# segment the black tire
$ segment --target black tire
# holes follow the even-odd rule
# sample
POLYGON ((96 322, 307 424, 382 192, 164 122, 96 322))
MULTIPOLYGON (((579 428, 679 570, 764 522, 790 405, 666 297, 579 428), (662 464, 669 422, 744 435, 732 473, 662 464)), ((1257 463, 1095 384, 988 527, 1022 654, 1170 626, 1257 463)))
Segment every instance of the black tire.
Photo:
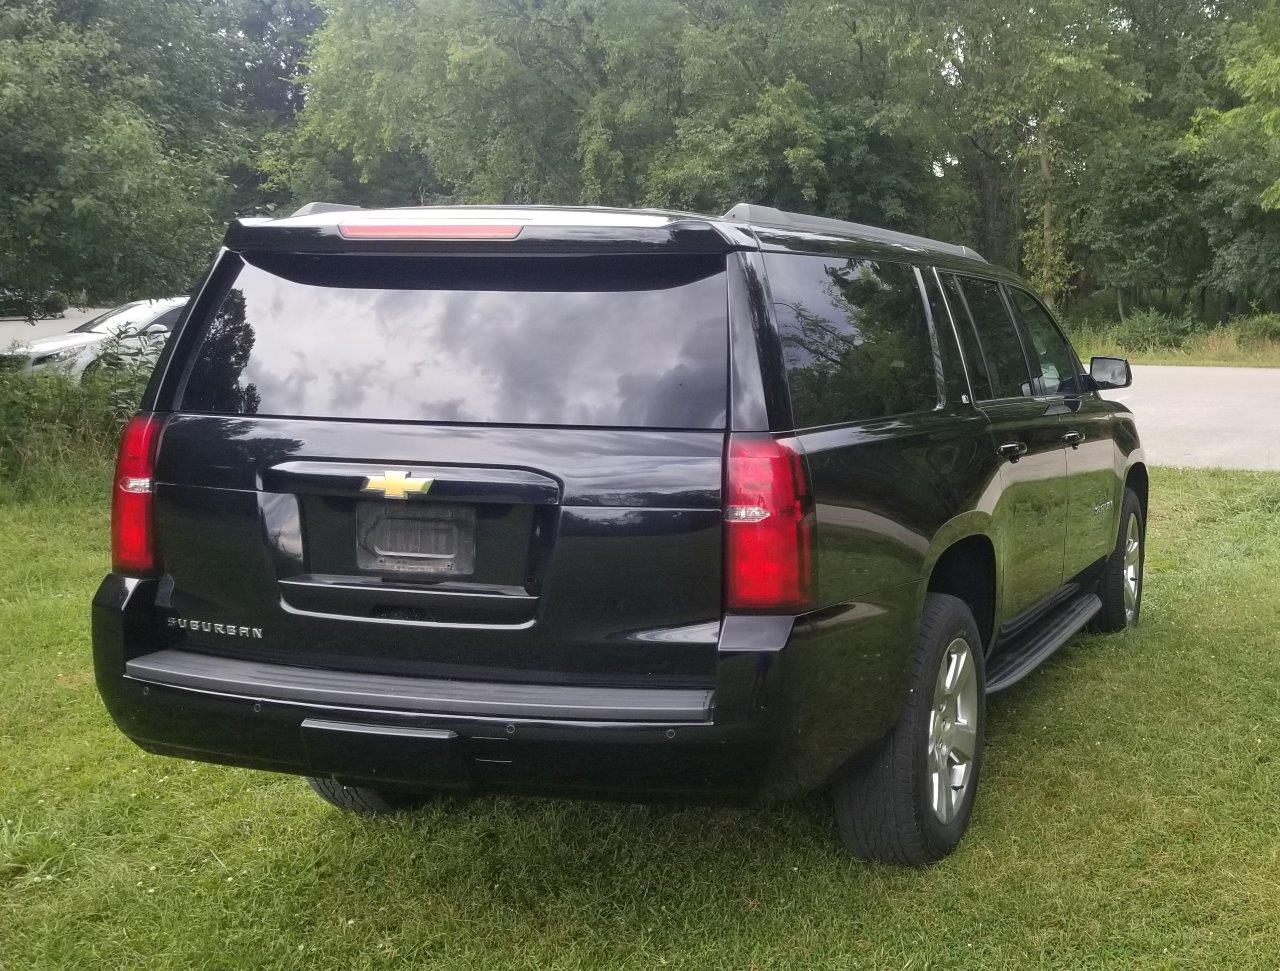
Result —
POLYGON ((1140 500, 1133 490, 1126 488, 1123 496, 1116 544, 1106 563, 1096 590, 1102 602, 1102 608, 1091 623, 1092 630, 1107 633, 1120 631, 1135 625, 1140 617, 1145 559, 1145 520, 1140 500), (1125 603, 1128 583, 1126 557, 1131 521, 1135 526, 1137 542, 1137 579, 1132 614, 1125 603))
POLYGON ((412 809, 428 801, 430 796, 421 794, 343 785, 328 777, 307 777, 307 781, 317 795, 339 809, 363 815, 385 815, 412 809))
POLYGON ((908 696, 896 726, 877 746, 849 764, 834 785, 835 812, 845 846, 860 858, 921 867, 941 859, 955 849, 967 829, 979 780, 985 731, 985 672, 982 641, 971 611, 964 602, 950 595, 931 593, 926 598, 917 643, 915 664, 908 696), (963 724, 972 732, 972 752, 962 787, 948 787, 948 797, 958 799, 947 822, 934 809, 932 779, 934 751, 930 739, 944 657, 953 657, 952 644, 962 640, 972 661, 977 697, 963 724))

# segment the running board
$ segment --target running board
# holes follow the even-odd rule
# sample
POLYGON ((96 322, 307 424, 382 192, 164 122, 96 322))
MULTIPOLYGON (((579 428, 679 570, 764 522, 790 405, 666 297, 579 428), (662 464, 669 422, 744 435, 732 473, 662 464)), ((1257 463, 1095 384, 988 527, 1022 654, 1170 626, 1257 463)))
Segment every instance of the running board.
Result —
POLYGON ((1065 604, 1008 647, 999 648, 997 654, 990 659, 987 670, 987 684, 986 691, 988 695, 1007 689, 1024 678, 1052 655, 1078 632, 1102 609, 1100 597, 1092 593, 1082 593, 1065 604))

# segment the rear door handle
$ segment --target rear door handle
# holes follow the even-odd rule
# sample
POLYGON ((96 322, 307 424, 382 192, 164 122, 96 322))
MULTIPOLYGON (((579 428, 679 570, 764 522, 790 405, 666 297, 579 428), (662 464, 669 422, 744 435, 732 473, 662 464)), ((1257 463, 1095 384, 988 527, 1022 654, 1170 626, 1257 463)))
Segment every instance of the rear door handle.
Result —
POLYGON ((1077 430, 1073 430, 1064 434, 1061 439, 1064 444, 1068 444, 1074 449, 1078 448, 1079 444, 1084 440, 1084 434, 1077 430))
POLYGON ((1012 462, 1015 462, 1028 451, 1027 443, 1018 441, 1003 444, 997 447, 998 454, 1008 459, 1012 462))

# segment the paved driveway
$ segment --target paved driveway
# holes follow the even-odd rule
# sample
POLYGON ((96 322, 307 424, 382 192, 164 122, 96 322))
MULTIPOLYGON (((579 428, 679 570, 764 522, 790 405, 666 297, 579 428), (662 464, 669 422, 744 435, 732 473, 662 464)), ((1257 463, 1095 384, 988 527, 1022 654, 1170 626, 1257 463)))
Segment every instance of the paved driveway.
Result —
POLYGON ((0 318, 0 352, 16 341, 22 343, 34 338, 65 333, 82 323, 110 308, 89 308, 83 309, 69 308, 63 317, 38 321, 33 325, 29 325, 24 320, 9 318, 0 318))
POLYGON ((1134 412, 1149 464, 1164 465, 1280 470, 1280 369, 1135 365, 1133 386, 1104 396, 1124 403, 1134 412))

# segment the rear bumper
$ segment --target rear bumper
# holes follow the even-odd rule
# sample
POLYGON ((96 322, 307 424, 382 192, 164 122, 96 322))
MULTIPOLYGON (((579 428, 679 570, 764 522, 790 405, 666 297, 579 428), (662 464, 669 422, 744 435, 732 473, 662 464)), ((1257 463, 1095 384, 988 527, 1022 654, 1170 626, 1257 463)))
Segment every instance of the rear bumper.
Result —
POLYGON ((754 695, 761 661, 748 651, 723 664, 718 689, 628 689, 468 683, 338 672, 229 659, 167 649, 156 641, 153 608, 155 583, 111 575, 102 584, 93 604, 93 643, 98 688, 117 726, 141 747, 154 753, 305 775, 330 776, 347 783, 422 788, 450 787, 634 798, 750 800, 761 788, 770 750, 768 720, 758 707, 741 701, 754 695))

